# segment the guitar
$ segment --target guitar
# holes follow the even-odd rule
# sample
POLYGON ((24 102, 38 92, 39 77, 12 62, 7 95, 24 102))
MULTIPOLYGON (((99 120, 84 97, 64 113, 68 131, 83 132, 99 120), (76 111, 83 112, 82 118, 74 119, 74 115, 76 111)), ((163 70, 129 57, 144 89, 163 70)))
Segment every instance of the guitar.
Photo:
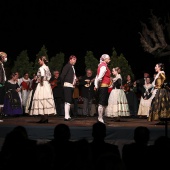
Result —
POLYGON ((88 83, 83 86, 87 87, 90 87, 93 82, 94 82, 95 78, 91 79, 93 80, 88 79, 84 80, 88 83))
POLYGON ((50 84, 52 89, 57 86, 57 79, 52 80, 54 81, 50 81, 50 84))
POLYGON ((126 92, 128 92, 130 89, 129 85, 127 83, 123 86, 123 90, 126 92))

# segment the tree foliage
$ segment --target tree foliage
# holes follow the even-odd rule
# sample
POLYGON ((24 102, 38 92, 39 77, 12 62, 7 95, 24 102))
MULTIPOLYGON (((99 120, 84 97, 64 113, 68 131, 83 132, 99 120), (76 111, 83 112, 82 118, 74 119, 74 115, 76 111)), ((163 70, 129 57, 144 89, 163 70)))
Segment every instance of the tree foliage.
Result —
POLYGON ((116 51, 114 47, 112 50, 113 50, 111 57, 110 55, 111 59, 111 60, 109 64, 109 69, 112 70, 113 68, 118 66, 119 65, 118 60, 118 56, 116 51))
POLYGON ((64 61, 65 56, 64 53, 60 52, 59 54, 55 54, 57 55, 51 58, 49 63, 49 67, 51 71, 52 72, 56 70, 58 70, 60 73, 63 67, 64 61))
POLYGON ((97 69, 99 62, 97 59, 98 58, 95 58, 92 51, 87 51, 86 53, 85 60, 85 64, 86 68, 84 69, 89 69, 90 68, 93 72, 94 76, 96 74, 97 70, 97 69))
MULTIPOLYGON (((27 51, 27 50, 22 51, 17 58, 12 69, 12 72, 19 72, 20 75, 22 75, 26 72, 27 72, 31 75, 33 75, 33 73, 37 73, 38 67, 39 69, 38 58, 41 56, 46 56, 49 61, 48 65, 50 69, 51 73, 52 72, 55 70, 62 71, 63 65, 65 62, 65 57, 64 53, 61 52, 57 54, 51 58, 48 58, 47 51, 46 47, 43 45, 39 52, 36 56, 35 61, 34 63, 29 61, 29 57, 27 51)), ((121 74, 124 79, 129 73, 132 77, 133 78, 134 76, 131 69, 131 68, 123 54, 118 55, 115 49, 113 47, 113 51, 111 57, 111 61, 109 65, 108 66, 110 69, 111 70, 115 67, 120 67, 121 69, 121 74)), ((84 60, 85 58, 85 69, 89 69, 90 68, 93 72, 94 75, 96 75, 99 62, 99 59, 98 59, 94 56, 92 51, 87 51, 84 60)), ((79 72, 77 72, 77 75, 81 73, 79 72)))
POLYGON ((27 50, 23 50, 17 57, 16 62, 15 60, 14 65, 12 69, 10 70, 13 72, 20 72, 18 73, 22 76, 25 72, 28 72, 31 76, 33 73, 33 62, 30 62, 29 59, 28 55, 27 50))
POLYGON ((120 53, 120 56, 118 56, 116 51, 113 47, 112 57, 111 55, 111 61, 109 65, 110 70, 111 70, 116 67, 119 67, 121 70, 121 75, 123 80, 125 80, 128 74, 131 75, 132 78, 134 78, 134 75, 132 71, 131 67, 128 63, 128 62, 122 53, 121 55, 120 53))
POLYGON ((128 63, 128 62, 122 53, 118 58, 119 67, 121 68, 121 74, 123 79, 125 80, 127 76, 127 75, 131 75, 132 78, 134 78, 134 75, 132 71, 131 67, 128 63))
POLYGON ((49 62, 49 56, 48 58, 47 52, 48 52, 45 46, 46 45, 43 45, 40 50, 36 56, 36 58, 34 64, 34 72, 38 72, 37 71, 39 67, 38 61, 39 57, 43 56, 47 56, 46 57, 49 62))

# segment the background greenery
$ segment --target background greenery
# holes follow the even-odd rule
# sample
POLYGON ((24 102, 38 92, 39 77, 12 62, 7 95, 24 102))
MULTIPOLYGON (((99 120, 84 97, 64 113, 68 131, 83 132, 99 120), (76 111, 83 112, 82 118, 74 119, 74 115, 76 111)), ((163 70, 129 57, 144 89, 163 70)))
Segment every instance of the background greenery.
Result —
MULTIPOLYGON (((51 72, 55 71, 53 70, 58 70, 61 72, 64 65, 68 62, 66 57, 64 53, 60 52, 54 56, 48 56, 48 51, 45 46, 46 45, 43 45, 39 52, 35 55, 35 60, 34 62, 29 60, 29 58, 27 50, 25 50, 21 51, 14 62, 8 61, 9 62, 7 66, 6 65, 7 73, 7 77, 9 77, 11 73, 15 72, 19 72, 20 76, 23 76, 25 72, 29 72, 30 78, 35 72, 36 74, 39 67, 38 62, 38 58, 43 55, 45 55, 49 61, 48 64, 49 67, 51 72), (11 68, 10 64, 11 65, 13 66, 11 68)), ((77 76, 82 76, 85 74, 85 70, 89 68, 93 70, 94 75, 96 75, 97 68, 99 63, 99 59, 97 59, 94 55, 92 51, 87 51, 85 56, 82 58, 78 58, 77 62, 75 66, 77 76)), ((112 52, 112 54, 108 54, 111 56, 111 61, 108 65, 111 71, 113 67, 120 67, 121 69, 121 74, 124 79, 129 73, 134 79, 134 75, 131 68, 123 54, 118 55, 115 49, 113 47, 112 52)))

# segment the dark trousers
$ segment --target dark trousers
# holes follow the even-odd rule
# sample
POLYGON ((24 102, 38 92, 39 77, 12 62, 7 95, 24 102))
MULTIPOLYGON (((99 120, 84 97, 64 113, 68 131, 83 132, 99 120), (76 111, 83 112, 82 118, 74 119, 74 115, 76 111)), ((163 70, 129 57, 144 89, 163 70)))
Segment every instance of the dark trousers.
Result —
POLYGON ((74 88, 70 87, 64 87, 64 102, 69 103, 71 104, 73 101, 73 96, 74 88))
POLYGON ((1 86, 3 87, 0 87, 0 105, 4 105, 4 101, 5 93, 5 86, 1 86))
POLYGON ((84 98, 83 96, 83 115, 90 115, 92 104, 92 99, 84 98))
POLYGON ((56 107, 57 115, 64 115, 64 105, 63 101, 61 97, 57 97, 55 98, 54 99, 55 105, 56 107))
POLYGON ((103 106, 107 106, 108 104, 109 93, 108 92, 108 87, 100 87, 98 90, 98 104, 102 105, 103 106))
POLYGON ((130 92, 126 92, 126 96, 128 103, 130 111, 130 115, 133 116, 137 116, 138 108, 139 106, 138 99, 135 93, 131 91, 130 92))

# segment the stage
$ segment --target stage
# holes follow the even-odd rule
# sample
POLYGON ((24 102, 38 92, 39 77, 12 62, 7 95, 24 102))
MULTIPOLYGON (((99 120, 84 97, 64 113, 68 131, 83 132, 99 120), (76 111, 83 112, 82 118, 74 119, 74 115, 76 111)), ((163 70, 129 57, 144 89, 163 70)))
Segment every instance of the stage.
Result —
MULTIPOLYGON (((80 139, 85 138, 89 141, 93 140, 92 139, 92 125, 97 121, 97 117, 85 117, 83 116, 73 117, 73 121, 64 121, 64 117, 62 116, 59 117, 55 116, 50 116, 49 119, 49 123, 44 124, 36 123, 40 118, 39 116, 23 116, 19 117, 5 117, 3 118, 3 122, 0 123, 0 149, 2 145, 5 137, 7 133, 11 131, 14 127, 19 125, 23 126, 27 129, 28 135, 30 139, 36 139, 38 143, 42 143, 50 140, 53 139, 53 132, 56 125, 62 123, 66 124, 70 127, 71 135, 71 140, 75 141, 80 139)), ((154 140, 161 136, 165 135, 165 133, 169 136, 170 136, 170 132, 168 130, 169 125, 166 130, 165 132, 165 125, 155 125, 156 122, 148 122, 147 119, 131 118, 121 118, 121 122, 117 122, 111 121, 113 120, 109 118, 105 118, 106 125, 107 129, 106 142, 113 143, 118 145, 120 150, 122 149, 123 144, 133 142, 133 135, 134 129, 138 126, 145 126, 149 128, 150 132, 150 139, 149 144, 153 144, 154 140)))

